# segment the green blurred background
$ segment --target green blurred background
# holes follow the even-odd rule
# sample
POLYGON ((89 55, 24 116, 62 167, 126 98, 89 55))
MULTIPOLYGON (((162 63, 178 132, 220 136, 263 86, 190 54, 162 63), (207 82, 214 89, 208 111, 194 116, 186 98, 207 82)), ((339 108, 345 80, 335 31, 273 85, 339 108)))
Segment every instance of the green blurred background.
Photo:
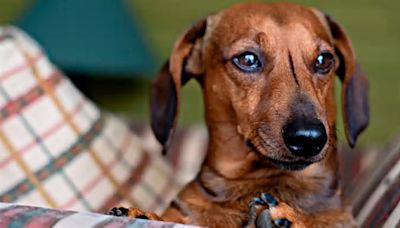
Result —
MULTIPOLYGON (((400 131, 400 78, 397 74, 400 70, 399 53, 400 55, 400 2, 395 0, 366 0, 350 1, 338 0, 332 1, 296 0, 295 2, 310 6, 316 7, 330 14, 346 28, 353 42, 359 60, 370 81, 371 123, 367 131, 361 136, 361 143, 365 145, 384 146, 400 131)), ((175 40, 186 27, 192 24, 195 20, 217 11, 239 1, 235 0, 191 0, 129 0, 124 3, 133 13, 145 37, 156 56, 158 66, 162 64, 167 58, 175 40)), ((147 74, 135 79, 129 78, 117 78, 91 77, 85 84, 85 92, 96 102, 106 109, 126 115, 138 121, 147 121, 149 116, 148 100, 149 87, 147 74)), ((191 81, 183 90, 183 95, 180 121, 182 125, 203 122, 203 117, 201 93, 199 86, 191 81)), ((0 24, 14 24, 34 2, 34 0, 0 0, 0 24)), ((339 138, 343 140, 344 133, 341 124, 338 128, 339 138)))

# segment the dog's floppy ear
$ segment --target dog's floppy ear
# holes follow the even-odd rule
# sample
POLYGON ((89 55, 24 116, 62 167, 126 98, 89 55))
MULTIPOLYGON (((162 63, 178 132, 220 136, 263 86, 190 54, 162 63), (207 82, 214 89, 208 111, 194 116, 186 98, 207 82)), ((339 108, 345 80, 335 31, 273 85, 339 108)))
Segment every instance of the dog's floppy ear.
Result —
POLYGON ((368 86, 368 81, 357 62, 351 42, 343 28, 330 17, 325 15, 326 20, 334 41, 336 54, 338 55, 340 64, 336 72, 342 82, 342 106, 345 130, 347 139, 350 146, 354 148, 358 135, 368 126, 369 120, 368 86))
POLYGON ((176 125, 180 100, 180 87, 185 84, 191 76, 195 75, 202 74, 201 54, 202 42, 202 38, 206 32, 207 20, 205 19, 197 22, 190 28, 177 40, 170 56, 169 60, 163 67, 152 83, 151 94, 151 126, 156 138, 164 147, 164 152, 166 152, 176 125))

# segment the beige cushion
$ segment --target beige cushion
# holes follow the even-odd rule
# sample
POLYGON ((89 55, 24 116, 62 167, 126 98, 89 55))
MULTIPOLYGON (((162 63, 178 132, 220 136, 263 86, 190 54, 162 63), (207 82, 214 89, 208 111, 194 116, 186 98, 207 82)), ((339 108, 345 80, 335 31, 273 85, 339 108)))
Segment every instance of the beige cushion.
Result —
POLYGON ((86 210, 103 212, 116 205, 136 206, 148 210, 159 212, 168 206, 169 202, 177 193, 180 187, 175 183, 169 163, 155 150, 145 150, 141 141, 127 126, 125 122, 101 110, 78 91, 68 79, 49 61, 41 48, 24 33, 13 27, 1 27, 0 32, 0 181, 0 202, 9 202, 62 209, 86 210))

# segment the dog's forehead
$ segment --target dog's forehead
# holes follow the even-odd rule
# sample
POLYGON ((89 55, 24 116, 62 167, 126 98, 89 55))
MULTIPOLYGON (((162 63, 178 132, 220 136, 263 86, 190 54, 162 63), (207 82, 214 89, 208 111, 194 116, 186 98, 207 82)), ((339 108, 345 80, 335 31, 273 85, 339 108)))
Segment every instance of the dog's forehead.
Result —
POLYGON ((245 3, 243 4, 239 4, 225 10, 220 13, 217 24, 215 27, 216 33, 218 38, 226 41, 229 43, 241 38, 248 37, 263 32, 268 35, 275 36, 279 35, 286 36, 293 34, 293 37, 302 38, 297 34, 302 33, 306 35, 302 37, 310 38, 311 35, 331 44, 331 36, 323 20, 315 12, 315 10, 295 4, 287 3, 245 3))

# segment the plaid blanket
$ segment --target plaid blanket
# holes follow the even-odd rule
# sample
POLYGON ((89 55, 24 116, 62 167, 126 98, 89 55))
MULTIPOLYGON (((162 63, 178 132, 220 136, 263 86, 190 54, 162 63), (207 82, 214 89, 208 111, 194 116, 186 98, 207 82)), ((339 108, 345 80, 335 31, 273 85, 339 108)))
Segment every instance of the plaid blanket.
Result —
POLYGON ((158 152, 157 147, 149 150, 142 146, 141 139, 129 129, 128 124, 112 115, 101 110, 79 92, 73 85, 49 60, 37 44, 22 32, 12 27, 2 27, 0 31, 0 181, 0 201, 31 205, 73 210, 105 211, 116 205, 134 206, 153 211, 161 212, 180 189, 181 184, 176 182, 170 165, 158 152))
POLYGON ((0 227, 9 228, 25 227, 34 228, 52 227, 59 228, 84 227, 105 228, 125 227, 134 228, 142 227, 163 228, 195 228, 195 226, 184 225, 164 222, 144 220, 142 219, 131 219, 124 217, 118 217, 86 212, 63 211, 44 208, 16 205, 0 203, 0 227))

